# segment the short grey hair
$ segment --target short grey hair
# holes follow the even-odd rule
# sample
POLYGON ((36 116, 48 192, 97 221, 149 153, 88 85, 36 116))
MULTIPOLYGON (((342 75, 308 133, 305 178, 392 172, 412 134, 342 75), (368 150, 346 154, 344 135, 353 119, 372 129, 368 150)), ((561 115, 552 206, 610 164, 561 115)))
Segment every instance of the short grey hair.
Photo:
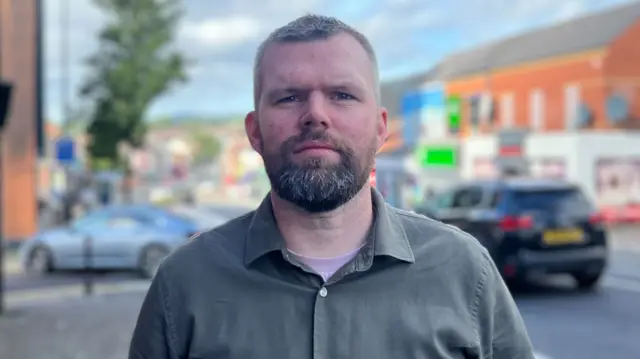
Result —
POLYGON ((273 31, 259 46, 257 52, 255 59, 253 72, 254 90, 254 105, 257 109, 262 88, 261 69, 262 61, 267 47, 272 44, 281 43, 309 42, 328 39, 333 36, 341 34, 346 34, 350 35, 356 39, 366 51, 372 63, 374 83, 374 93, 377 101, 380 101, 380 84, 378 64, 377 58, 374 49, 367 37, 352 27, 333 17, 322 16, 320 15, 309 14, 298 18, 283 26, 273 31))

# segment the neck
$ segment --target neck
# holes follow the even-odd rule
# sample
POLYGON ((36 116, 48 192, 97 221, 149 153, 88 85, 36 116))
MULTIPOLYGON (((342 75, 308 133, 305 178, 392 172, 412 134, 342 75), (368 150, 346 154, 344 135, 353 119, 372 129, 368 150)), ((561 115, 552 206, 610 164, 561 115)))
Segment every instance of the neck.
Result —
POLYGON ((271 198, 274 215, 280 230, 284 238, 287 248, 304 256, 319 258, 327 258, 341 255, 359 248, 364 242, 373 220, 373 206, 370 186, 365 185, 356 196, 342 206, 332 211, 318 214, 307 212, 296 206, 284 200, 272 191, 271 198))

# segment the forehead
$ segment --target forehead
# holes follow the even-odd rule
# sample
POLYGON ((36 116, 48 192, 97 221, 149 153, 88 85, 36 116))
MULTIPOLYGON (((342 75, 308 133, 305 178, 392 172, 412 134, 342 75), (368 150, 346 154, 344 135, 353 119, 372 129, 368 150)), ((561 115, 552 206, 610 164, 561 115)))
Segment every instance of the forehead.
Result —
POLYGON ((373 86, 373 65, 366 51, 355 38, 347 34, 340 34, 327 39, 304 42, 280 43, 272 44, 267 47, 262 61, 261 70, 264 88, 284 86, 309 86, 329 84, 339 81, 343 81, 355 83, 361 86, 373 86))

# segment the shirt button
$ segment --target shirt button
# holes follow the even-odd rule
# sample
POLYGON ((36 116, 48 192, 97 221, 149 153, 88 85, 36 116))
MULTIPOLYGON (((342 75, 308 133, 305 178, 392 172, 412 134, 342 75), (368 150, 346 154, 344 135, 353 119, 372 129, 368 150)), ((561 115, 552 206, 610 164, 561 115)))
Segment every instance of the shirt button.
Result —
POLYGON ((319 292, 320 296, 324 298, 325 297, 326 297, 328 292, 326 288, 324 287, 322 287, 319 292))

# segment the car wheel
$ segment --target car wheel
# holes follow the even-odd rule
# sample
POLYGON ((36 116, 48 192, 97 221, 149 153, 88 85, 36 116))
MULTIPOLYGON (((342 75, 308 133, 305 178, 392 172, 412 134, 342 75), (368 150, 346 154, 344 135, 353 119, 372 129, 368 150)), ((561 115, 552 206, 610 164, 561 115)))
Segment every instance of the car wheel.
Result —
POLYGON ((139 270, 143 277, 150 279, 154 277, 160 266, 165 257, 169 254, 169 250, 161 246, 157 245, 153 245, 145 248, 142 252, 140 256, 139 265, 139 270))
POLYGON ((27 269, 26 267, 28 273, 41 275, 49 273, 53 271, 53 257, 49 249, 45 247, 40 246, 34 248, 29 254, 27 261, 27 269))
POLYGON ((602 275, 602 270, 597 272, 591 272, 587 273, 587 272, 574 273, 573 276, 576 282, 579 289, 582 290, 592 290, 597 286, 598 282, 602 275))

